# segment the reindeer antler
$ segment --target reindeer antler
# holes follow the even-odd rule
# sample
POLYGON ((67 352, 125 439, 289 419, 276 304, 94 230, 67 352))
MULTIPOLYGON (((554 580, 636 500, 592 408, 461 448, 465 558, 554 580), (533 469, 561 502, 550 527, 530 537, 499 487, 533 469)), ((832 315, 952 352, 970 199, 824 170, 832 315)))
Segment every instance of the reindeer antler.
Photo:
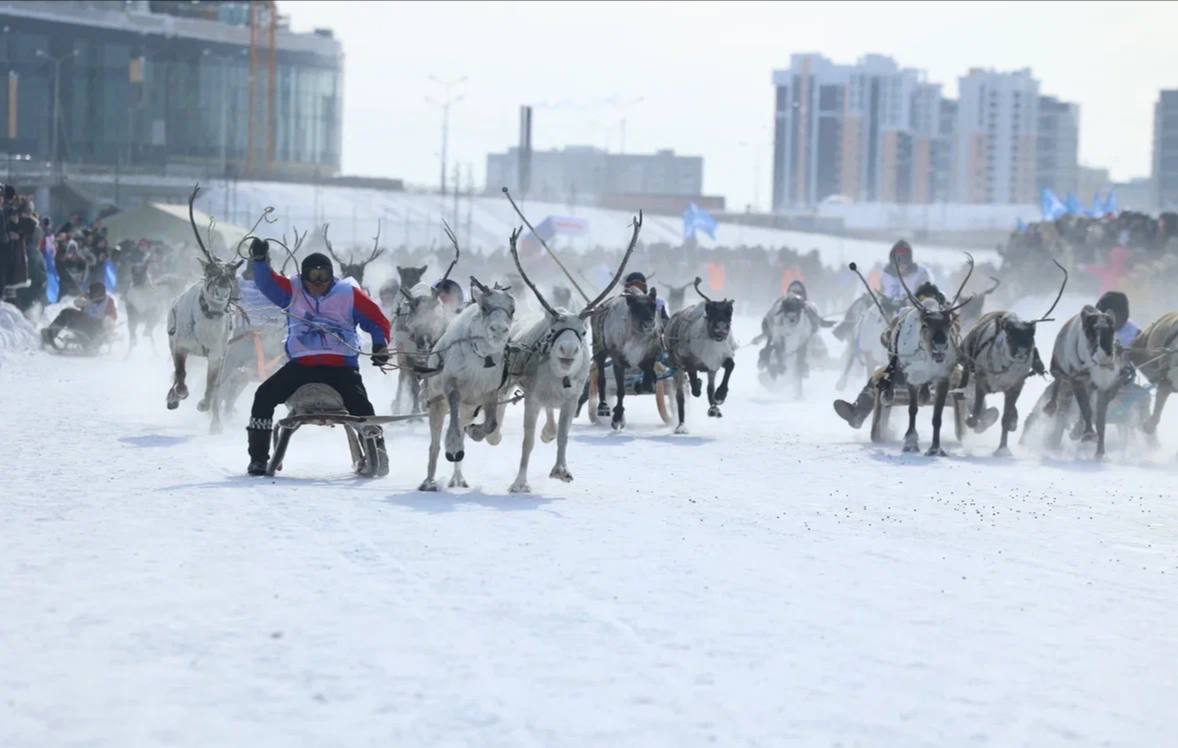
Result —
POLYGON ((342 266, 345 263, 333 252, 333 247, 328 237, 329 223, 325 223, 322 230, 322 233, 325 246, 329 254, 336 262, 342 266))
POLYGON ((1050 315, 1055 309, 1062 297, 1068 280, 1068 272, 1065 267, 1053 258, 1052 261, 1063 273, 1064 277, 1059 291, 1056 298, 1051 306, 1044 316, 1035 322, 1046 321, 1050 321, 1050 315))
POLYGON ((510 253, 520 275, 525 284, 530 288, 540 304, 544 308, 546 312, 554 317, 560 316, 549 304, 536 286, 527 275, 522 266, 518 255, 517 244, 517 240, 522 230, 522 226, 513 230, 509 238, 510 253))
POLYGON ((627 263, 635 247, 643 222, 643 214, 641 209, 632 224, 633 228, 630 242, 617 271, 611 281, 601 293, 594 299, 580 312, 579 316, 583 319, 588 317, 596 306, 612 291, 621 278, 627 263))
POLYGON ((460 250, 458 241, 456 236, 447 222, 443 219, 444 230, 448 238, 454 247, 455 251, 455 255, 453 260, 448 267, 442 278, 442 281, 447 280, 450 273, 458 261, 460 256, 460 250))
POLYGON ((966 275, 958 289, 950 304, 950 306, 956 303, 962 291, 972 275, 975 266, 974 259, 969 252, 965 252, 968 259, 969 268, 966 275))
POLYGON ((697 294, 705 300, 709 302, 714 301, 703 293, 700 287, 702 280, 698 275, 694 280, 692 284, 697 294))
POLYGON ((378 218, 378 228, 376 236, 374 238, 374 248, 369 258, 361 263, 365 267, 383 254, 384 250, 379 248, 379 241, 381 230, 381 222, 378 218))
POLYGON ((201 238, 200 232, 196 224, 194 216, 194 202, 200 190, 198 182, 189 197, 188 205, 190 222, 192 228, 199 248, 209 261, 214 263, 217 262, 216 258, 210 253, 201 238))
POLYGON ((891 259, 893 268, 901 285, 912 304, 923 313, 927 313, 927 310, 921 302, 916 298, 908 287, 904 279, 903 274, 900 270, 897 262, 894 256, 891 259))
POLYGON ((990 278, 993 282, 992 286, 984 291, 979 295, 983 297, 987 296, 996 290, 1000 287, 1001 283, 1000 279, 994 276, 990 276, 990 278))

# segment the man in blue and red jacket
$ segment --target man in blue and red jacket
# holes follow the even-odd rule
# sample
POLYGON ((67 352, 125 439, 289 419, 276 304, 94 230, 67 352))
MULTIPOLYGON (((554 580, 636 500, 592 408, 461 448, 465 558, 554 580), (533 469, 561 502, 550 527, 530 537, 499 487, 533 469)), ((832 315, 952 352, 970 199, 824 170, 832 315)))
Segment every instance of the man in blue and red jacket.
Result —
POLYGON ((270 301, 286 310, 287 322, 286 353, 290 360, 257 388, 247 430, 250 462, 247 470, 250 475, 264 475, 268 460, 274 409, 304 384, 321 383, 330 386, 340 394, 349 413, 360 416, 375 415, 358 370, 359 337, 356 331, 357 326, 371 335, 373 344, 372 361, 377 367, 386 364, 389 358, 387 343, 390 337, 390 324, 377 303, 356 286, 335 280, 330 260, 324 254, 312 253, 302 260, 299 274, 287 278, 274 272, 269 265, 268 242, 254 238, 250 250, 255 285, 270 301))

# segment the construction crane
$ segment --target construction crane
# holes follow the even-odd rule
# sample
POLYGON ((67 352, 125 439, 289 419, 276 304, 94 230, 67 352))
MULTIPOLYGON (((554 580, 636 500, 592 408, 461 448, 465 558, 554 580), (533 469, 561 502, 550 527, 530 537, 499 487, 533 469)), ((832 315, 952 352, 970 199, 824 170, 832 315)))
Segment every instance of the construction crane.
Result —
POLYGON ((249 25, 250 31, 248 89, 248 123, 246 157, 246 175, 252 177, 269 175, 272 170, 275 152, 275 105, 277 85, 277 50, 276 37, 278 25, 278 11, 274 0, 251 0, 249 7, 249 25), (264 155, 259 159, 256 135, 260 127, 264 128, 264 155), (264 105, 264 118, 258 110, 264 105), (264 79, 264 91, 260 84, 264 79))

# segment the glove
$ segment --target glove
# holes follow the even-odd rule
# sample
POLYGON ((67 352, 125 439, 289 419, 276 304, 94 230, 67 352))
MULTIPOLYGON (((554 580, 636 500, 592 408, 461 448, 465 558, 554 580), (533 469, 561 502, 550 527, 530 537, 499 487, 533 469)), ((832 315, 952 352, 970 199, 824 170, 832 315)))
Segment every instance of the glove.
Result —
POLYGON ((1133 364, 1129 363, 1122 368, 1120 373, 1123 385, 1128 385, 1133 383, 1136 374, 1136 370, 1133 364))
POLYGON ((382 367, 388 364, 390 357, 388 349, 386 345, 375 346, 370 357, 374 366, 382 367))
POLYGON ((255 237, 252 241, 250 247, 250 260, 257 262, 269 262, 269 249, 268 240, 263 240, 255 237))

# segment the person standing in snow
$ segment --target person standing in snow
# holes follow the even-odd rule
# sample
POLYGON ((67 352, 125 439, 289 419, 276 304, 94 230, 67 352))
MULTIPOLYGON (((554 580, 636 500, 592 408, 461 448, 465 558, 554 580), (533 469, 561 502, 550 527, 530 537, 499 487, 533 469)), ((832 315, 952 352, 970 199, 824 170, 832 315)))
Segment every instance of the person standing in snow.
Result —
MULTIPOLYGON (((324 383, 339 393, 348 412, 358 416, 374 416, 374 409, 367 395, 358 367, 359 338, 356 332, 357 325, 371 336, 373 347, 371 358, 374 365, 381 366, 389 361, 390 323, 376 302, 355 285, 334 278, 331 260, 321 253, 312 253, 302 260, 299 274, 288 278, 273 271, 269 263, 269 242, 255 238, 251 244, 250 255, 255 284, 266 298, 286 311, 287 324, 286 351, 289 361, 257 388, 247 429, 249 461, 247 472, 253 476, 265 475, 268 461, 274 410, 304 384, 324 383)), ((383 437, 378 437, 379 450, 384 450, 383 437)))

